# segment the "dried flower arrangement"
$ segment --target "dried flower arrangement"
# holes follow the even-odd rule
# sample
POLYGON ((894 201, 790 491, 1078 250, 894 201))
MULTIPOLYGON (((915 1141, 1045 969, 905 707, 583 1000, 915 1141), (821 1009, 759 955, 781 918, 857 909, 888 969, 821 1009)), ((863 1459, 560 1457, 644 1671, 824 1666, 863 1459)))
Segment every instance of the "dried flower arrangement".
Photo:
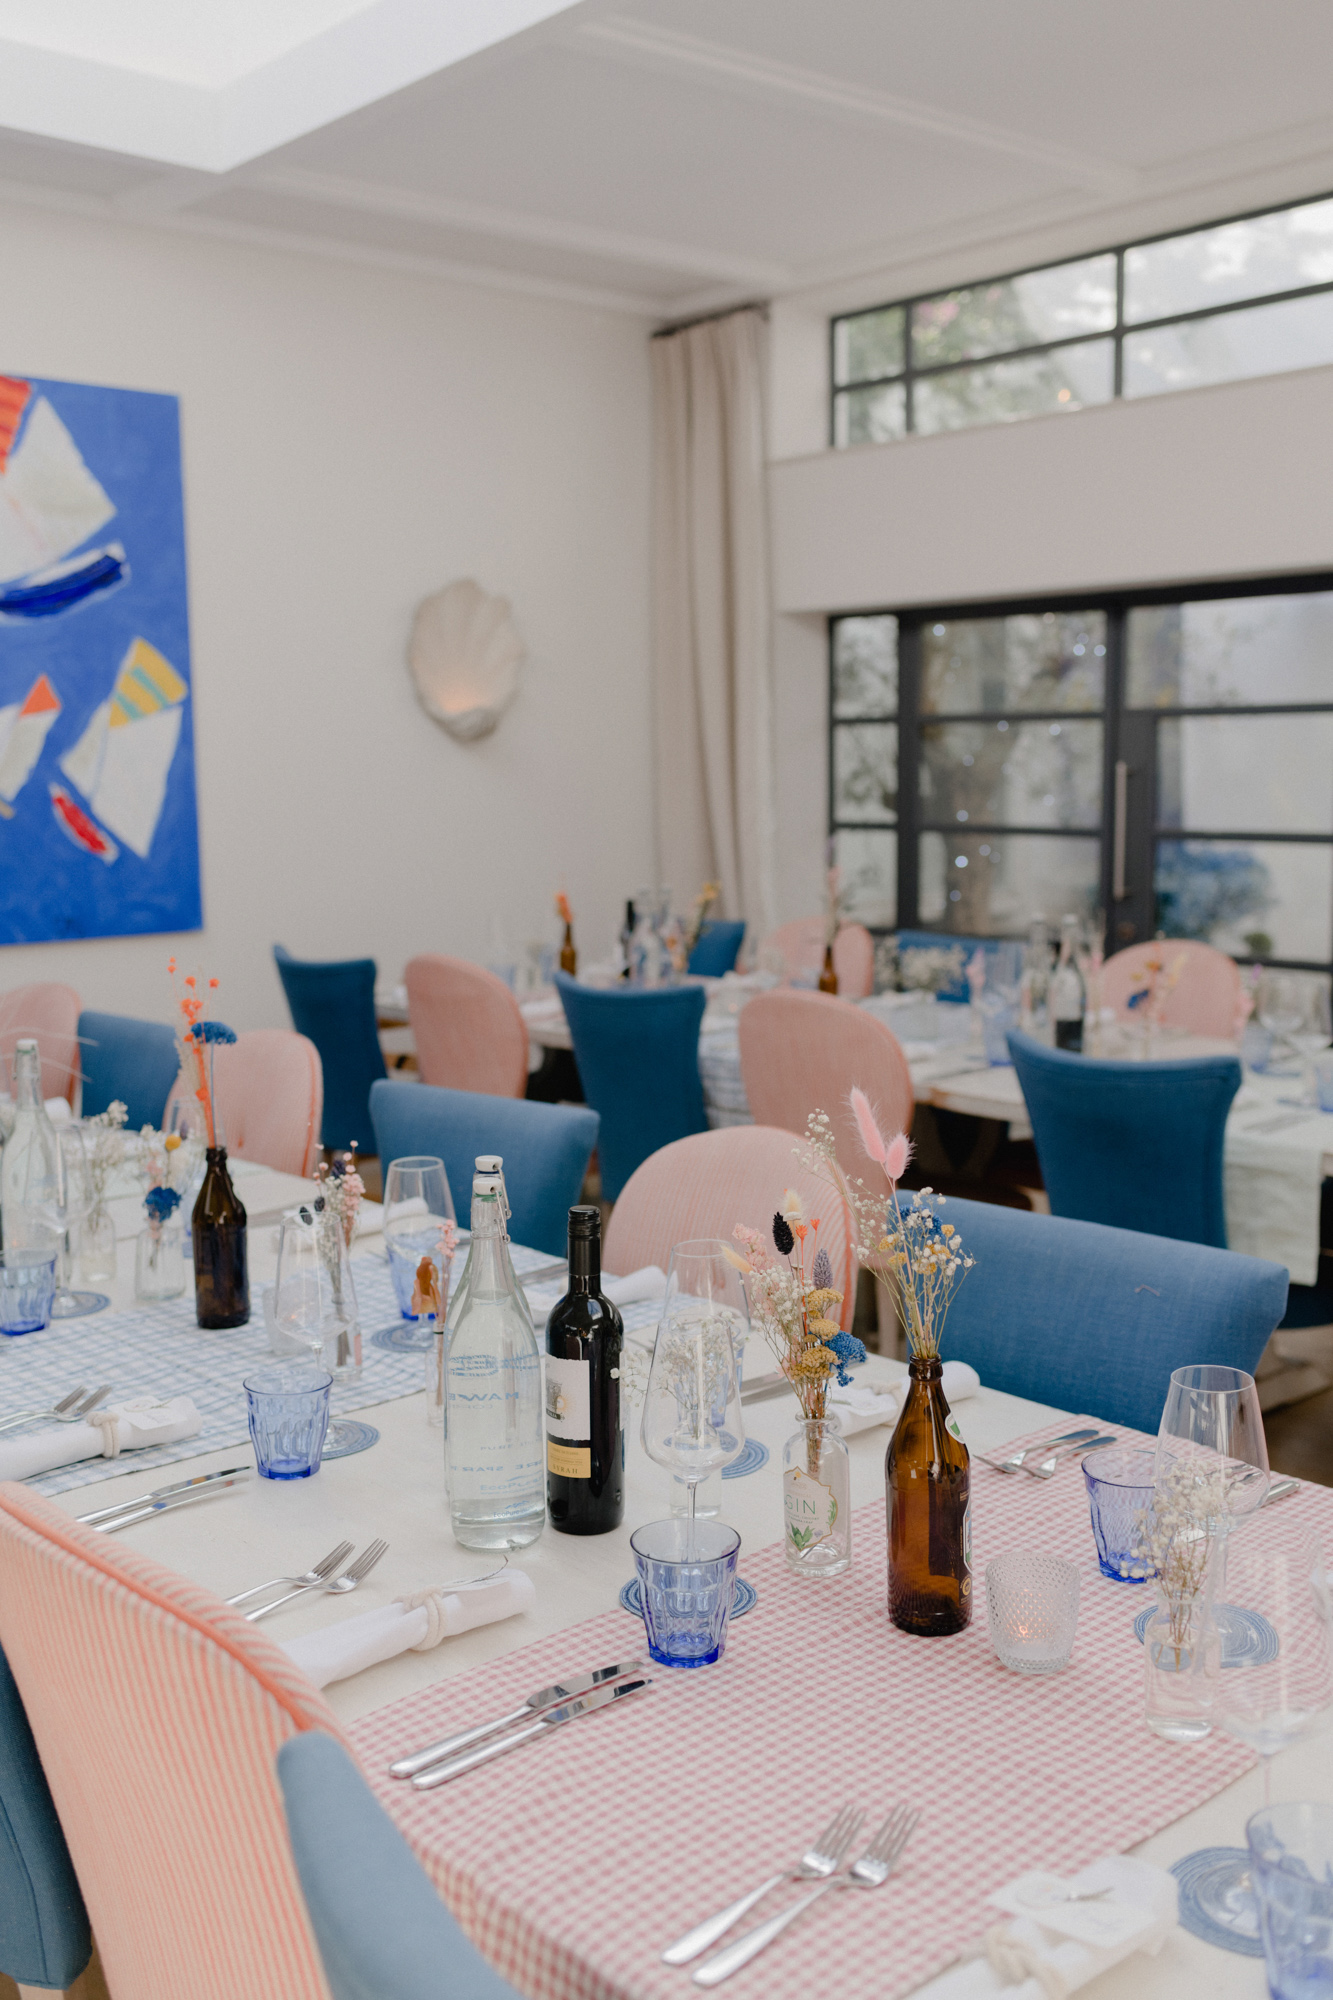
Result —
MULTIPOLYGON (((185 1025, 177 1034, 181 1071, 187 1087, 202 1108, 208 1148, 216 1148, 219 1144, 213 1077, 213 1050, 219 1045, 235 1044, 236 1033, 222 1022, 202 1020, 204 1004, 197 974, 184 977, 177 999, 178 1008, 185 1025)), ((175 978, 178 962, 173 958, 168 961, 168 972, 175 978)), ((209 990, 216 990, 220 982, 215 976, 207 980, 209 990)))
POLYGON ((912 1356, 922 1358, 937 1358, 944 1323, 956 1288, 976 1261, 963 1249, 962 1239, 954 1225, 940 1222, 938 1212, 947 1199, 927 1188, 914 1195, 906 1209, 900 1200, 898 1185, 912 1156, 911 1142, 902 1131, 887 1141, 880 1131, 864 1092, 854 1087, 850 1102, 867 1156, 880 1167, 888 1183, 891 1205, 889 1227, 869 1261, 894 1289, 912 1356))

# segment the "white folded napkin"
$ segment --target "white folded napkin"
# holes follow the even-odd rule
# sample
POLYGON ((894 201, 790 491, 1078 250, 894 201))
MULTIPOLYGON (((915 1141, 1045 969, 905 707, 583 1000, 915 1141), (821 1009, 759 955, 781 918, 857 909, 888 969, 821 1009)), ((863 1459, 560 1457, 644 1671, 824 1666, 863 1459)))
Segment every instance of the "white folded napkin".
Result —
MULTIPOLYGON (((896 1383, 869 1382, 859 1378, 849 1387, 834 1386, 828 1393, 828 1406, 838 1417, 844 1436, 884 1423, 896 1423, 903 1407, 910 1378, 905 1375, 896 1383)), ((978 1374, 970 1365, 959 1361, 946 1361, 943 1366, 941 1386, 950 1405, 975 1395, 981 1386, 978 1374)))
MULTIPOLYGON (((650 1265, 621 1278, 602 1278, 602 1293, 617 1307, 661 1299, 666 1289, 666 1274, 657 1265, 650 1265)), ((565 1290, 564 1280, 555 1280, 553 1288, 555 1296, 546 1304, 530 1298, 535 1326, 544 1325, 552 1306, 565 1290)), ((521 1272, 518 1281, 523 1282, 521 1272)))
POLYGON ((1169 1872, 1134 1857, 1115 1855, 1103 1858, 1066 1881, 1042 1871, 1031 1872, 988 1899, 1004 1914, 978 1945, 979 1955, 951 1968, 920 1989, 916 2000, 1043 2000, 1072 1993, 1137 1950, 1155 1954, 1177 1922, 1177 1884, 1169 1872), (1110 1888, 1112 1894, 1093 1900, 1071 1900, 1069 1895, 1110 1888))
POLYGON ((492 1581, 452 1592, 426 1591, 287 1642, 285 1650, 318 1688, 339 1681, 409 1650, 427 1651, 450 1636, 528 1611, 536 1604, 536 1593, 531 1578, 523 1571, 507 1570, 492 1581))
POLYGON ((97 1456, 117 1457, 120 1453, 183 1440, 201 1432, 203 1419, 190 1397, 182 1396, 164 1401, 145 1395, 97 1410, 84 1422, 56 1425, 34 1432, 0 1435, 0 1479, 22 1480, 97 1456))

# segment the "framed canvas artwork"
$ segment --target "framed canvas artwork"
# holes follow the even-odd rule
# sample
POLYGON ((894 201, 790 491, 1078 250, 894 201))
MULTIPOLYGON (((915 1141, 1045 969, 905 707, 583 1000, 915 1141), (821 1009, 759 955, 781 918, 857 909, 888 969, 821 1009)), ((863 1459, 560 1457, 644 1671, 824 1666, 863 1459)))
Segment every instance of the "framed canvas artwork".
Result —
POLYGON ((0 944, 195 929, 202 924, 178 403, 172 396, 0 375, 0 944))

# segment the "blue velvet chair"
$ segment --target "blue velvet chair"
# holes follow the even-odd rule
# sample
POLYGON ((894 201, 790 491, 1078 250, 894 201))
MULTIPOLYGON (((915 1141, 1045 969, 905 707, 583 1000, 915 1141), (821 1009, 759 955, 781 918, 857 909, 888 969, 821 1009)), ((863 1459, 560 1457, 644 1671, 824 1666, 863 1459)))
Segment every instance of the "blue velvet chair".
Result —
POLYGON ((475 1156, 491 1152, 502 1156, 511 1209, 510 1232, 514 1241, 562 1257, 567 1249, 568 1209, 579 1201, 589 1160, 598 1138, 598 1117, 584 1106, 550 1104, 406 1082, 379 1081, 370 1088, 370 1114, 380 1160, 385 1171, 393 1159, 423 1154, 442 1158, 460 1224, 468 1226, 475 1156))
POLYGON ((959 1284, 946 1321, 941 1353, 971 1363, 986 1386, 1155 1435, 1173 1369, 1190 1364, 1222 1364, 1252 1372, 1284 1312, 1288 1273, 1278 1265, 1205 1246, 993 1205, 950 1199, 943 1212, 976 1262, 959 1284))
POLYGON ((745 922, 719 921, 705 921, 698 940, 688 959, 688 969, 691 974, 699 976, 720 977, 733 970, 743 941, 746 927, 745 922))
POLYGON ((331 962, 298 962, 282 946, 274 946, 274 955, 295 1029, 315 1044, 323 1067, 324 1095, 321 1142, 327 1149, 345 1149, 355 1142, 364 1152, 369 1131, 369 1094, 373 1084, 387 1075, 378 1035, 374 997, 376 970, 374 959, 331 962))
POLYGON ((1102 1061, 1051 1049, 1020 1033, 1010 1033, 1008 1044, 1028 1110, 1052 1214, 1222 1248, 1227 1245, 1223 1193, 1223 1147, 1228 1110, 1241 1082, 1240 1063, 1232 1056, 1146 1062, 1102 1061))
POLYGON ((179 1055, 174 1031, 168 1024, 88 1010, 79 1015, 78 1026, 80 1068, 83 1076, 82 1113, 88 1117, 105 1111, 113 1100, 123 1101, 127 1109, 127 1129, 137 1133, 146 1123, 160 1129, 169 1093, 179 1071, 179 1055))
POLYGON ((286 1740, 277 1754, 277 1771, 284 1798, 294 1860, 333 2000, 516 2000, 515 1992, 471 1944, 434 1889, 411 1850, 340 1745, 323 1732, 308 1731, 286 1740))
POLYGON ((20 1985, 64 1991, 82 1973, 91 1956, 91 1933, 86 1909, 23 1704, 7 1661, 0 1651, 0 1969, 20 1985))
POLYGON ((603 1199, 613 1203, 633 1172, 647 1157, 673 1141, 708 1129, 698 1061, 698 1035, 705 1004, 704 990, 696 985, 645 989, 596 989, 558 972, 556 981, 574 1044, 574 1052, 586 1100, 600 1116, 599 1155, 603 1199))

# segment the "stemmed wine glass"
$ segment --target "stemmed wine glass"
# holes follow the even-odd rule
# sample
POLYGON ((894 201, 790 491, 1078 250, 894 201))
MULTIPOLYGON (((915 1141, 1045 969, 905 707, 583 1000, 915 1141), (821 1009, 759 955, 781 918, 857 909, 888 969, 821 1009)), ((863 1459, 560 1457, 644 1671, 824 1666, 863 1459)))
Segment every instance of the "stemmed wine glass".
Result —
POLYGON ((1330 993, 1327 981, 1322 976, 1308 975, 1302 984, 1303 1008, 1301 1021, 1287 1036, 1288 1041, 1303 1060, 1303 1096, 1308 1102, 1317 1103, 1318 1097, 1314 1068, 1315 1059, 1328 1048, 1333 1035, 1330 1031, 1330 993))
POLYGON ((735 1460, 745 1446, 736 1351, 742 1352, 749 1328, 748 1304, 741 1276, 728 1259, 720 1239, 696 1239, 677 1244, 672 1251, 643 1409, 641 1438, 648 1455, 688 1484, 688 1534, 692 1545, 698 1483, 706 1474, 735 1460))
POLYGON ((1285 1041, 1291 1046, 1291 1039, 1306 1018, 1307 997, 1298 974, 1266 972, 1260 983, 1257 1013, 1260 1024, 1273 1038, 1273 1055, 1277 1056, 1279 1044, 1285 1041))
MULTIPOLYGON (((436 1265, 442 1299, 446 1294, 449 1271, 442 1247, 442 1224, 456 1221, 454 1202, 441 1158, 437 1156, 405 1156, 389 1163, 384 1184, 383 1234, 390 1273, 402 1318, 414 1322, 419 1318, 411 1306, 421 1259, 430 1258, 436 1265)), ((421 1346, 429 1346, 434 1336, 428 1328, 423 1328, 421 1346)))
MULTIPOLYGON (((1321 1730, 1333 1709, 1333 1618, 1324 1553, 1312 1532, 1284 1533, 1275 1522, 1270 1529, 1255 1527, 1234 1540, 1227 1567, 1227 1603, 1216 1608, 1224 1650, 1211 1713, 1220 1726, 1260 1755, 1265 1809, 1271 1804, 1271 1763, 1274 1755, 1321 1730)), ((1238 1851, 1231 1866, 1211 1868, 1199 1887, 1200 1902, 1218 1924, 1236 1935, 1257 1940, 1260 1926, 1245 1853, 1238 1851)))
POLYGON ((1270 1481, 1268 1454, 1259 1399, 1254 1378, 1241 1369, 1206 1363, 1178 1368, 1172 1374, 1159 1428, 1154 1481, 1158 1481, 1170 1462, 1197 1460, 1201 1473, 1221 1475, 1226 1517, 1216 1525, 1223 1532, 1255 1513, 1266 1497, 1270 1481))
MULTIPOLYGON (((355 1294, 340 1223, 334 1217, 329 1228, 307 1208, 287 1214, 281 1224, 276 1275, 272 1293, 273 1345, 278 1352, 307 1351, 334 1375, 335 1382, 356 1380, 360 1375, 361 1343, 355 1294)), ((349 1428, 331 1420, 324 1445, 328 1452, 349 1438, 349 1428)))
POLYGON ((103 1292, 72 1290, 69 1284, 79 1232, 94 1207, 91 1174, 84 1131, 76 1124, 68 1124, 57 1127, 57 1203, 56 1220, 60 1245, 57 1267, 58 1283, 50 1312, 53 1319, 81 1317, 100 1310, 111 1302, 103 1292))

